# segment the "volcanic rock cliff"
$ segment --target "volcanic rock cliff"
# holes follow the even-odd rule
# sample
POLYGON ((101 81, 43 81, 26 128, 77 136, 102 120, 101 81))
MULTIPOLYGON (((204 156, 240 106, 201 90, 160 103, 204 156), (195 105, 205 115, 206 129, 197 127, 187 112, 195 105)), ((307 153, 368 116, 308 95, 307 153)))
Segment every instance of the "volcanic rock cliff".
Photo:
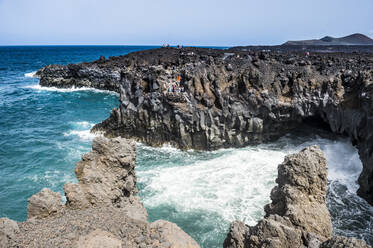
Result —
POLYGON ((279 185, 272 189, 271 196, 272 202, 264 207, 266 215, 256 226, 248 226, 239 221, 233 222, 230 227, 230 230, 224 243, 224 248, 253 248, 257 247, 278 248, 309 247, 315 248, 319 247, 328 248, 335 248, 339 247, 352 248, 356 247, 365 248, 370 247, 364 241, 353 238, 349 238, 338 236, 332 237, 332 228, 330 215, 325 202, 327 186, 327 168, 325 156, 321 150, 316 146, 306 148, 297 154, 287 156, 284 161, 278 168, 278 177, 276 181, 279 185))
POLYGON ((63 66, 48 66, 38 72, 41 85, 58 87, 87 86, 118 91, 120 95, 120 107, 114 109, 108 119, 94 127, 93 131, 104 131, 107 136, 120 136, 135 139, 150 145, 157 146, 168 143, 183 149, 191 148, 205 150, 210 150, 226 147, 238 147, 268 141, 285 134, 303 123, 327 124, 331 131, 350 136, 353 143, 358 147, 360 157, 363 163, 363 170, 359 179, 360 188, 358 194, 373 204, 373 133, 371 127, 373 123, 372 113, 373 109, 373 55, 366 54, 344 53, 312 54, 306 58, 303 52, 268 52, 246 51, 238 49, 220 50, 197 48, 162 48, 153 50, 144 51, 83 64, 63 66))
POLYGON ((81 161, 77 163, 75 170, 78 180, 77 184, 66 184, 64 188, 66 199, 66 204, 62 204, 60 194, 45 188, 30 198, 28 206, 28 218, 26 222, 20 223, 4 218, 0 218, 0 247, 43 247, 47 248, 54 247, 97 248, 144 247, 172 248, 199 248, 198 244, 175 224, 163 220, 159 220, 148 224, 146 210, 136 195, 137 191, 135 170, 136 152, 136 146, 135 142, 120 138, 110 139, 100 137, 93 140, 92 151, 84 155, 81 161))

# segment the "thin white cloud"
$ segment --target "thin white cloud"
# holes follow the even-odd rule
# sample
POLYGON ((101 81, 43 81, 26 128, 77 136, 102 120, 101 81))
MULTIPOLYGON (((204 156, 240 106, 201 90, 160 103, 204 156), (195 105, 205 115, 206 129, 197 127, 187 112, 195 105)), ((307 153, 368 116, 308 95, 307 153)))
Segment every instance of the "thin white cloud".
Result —
POLYGON ((192 45, 238 45, 261 44, 279 44, 291 39, 302 37, 306 39, 319 38, 326 35, 343 36, 358 32, 357 27, 361 30, 370 30, 373 19, 371 12, 373 5, 373 0, 359 0, 359 5, 349 0, 316 0, 310 1, 288 0, 284 1, 272 0, 260 1, 232 0, 228 3, 223 0, 159 0, 155 1, 145 0, 132 1, 128 0, 65 0, 61 1, 41 0, 0 0, 0 44, 161 44, 165 43, 192 45), (351 15, 349 19, 344 16, 347 10, 351 15))

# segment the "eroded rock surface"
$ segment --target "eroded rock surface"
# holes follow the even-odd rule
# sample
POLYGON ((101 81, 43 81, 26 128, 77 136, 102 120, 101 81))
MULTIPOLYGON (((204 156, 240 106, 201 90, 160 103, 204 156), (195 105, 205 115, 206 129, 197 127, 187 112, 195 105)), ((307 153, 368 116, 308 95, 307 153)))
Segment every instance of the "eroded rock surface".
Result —
POLYGON ((188 235, 174 223, 169 222, 164 220, 159 220, 150 224, 151 228, 152 228, 160 232, 160 236, 165 240, 166 240, 170 243, 170 247, 175 248, 192 248, 199 247, 199 246, 194 239, 193 239, 188 235))
POLYGON ((65 184, 66 205, 62 205, 60 195, 48 189, 44 189, 29 199, 28 220, 23 223, 12 222, 6 226, 15 223, 13 230, 18 234, 13 236, 8 227, 4 229, 0 218, 0 241, 7 242, 5 247, 100 247, 152 247, 156 248, 183 247, 199 247, 195 241, 173 223, 159 221, 155 223, 166 223, 163 225, 151 224, 147 222, 147 214, 143 205, 137 196, 135 167, 136 161, 136 142, 121 138, 110 139, 103 137, 98 137, 93 142, 92 151, 84 155, 81 161, 77 163, 75 171, 78 180, 78 184, 65 184), (19 230, 15 228, 19 226, 19 230))
POLYGON ((224 247, 235 248, 271 247, 273 248, 310 247, 315 248, 320 247, 340 247, 337 245, 346 244, 357 245, 352 247, 368 247, 358 245, 366 243, 364 241, 342 237, 335 237, 330 240, 332 233, 332 227, 329 212, 325 203, 326 192, 327 188, 327 168, 325 156, 321 150, 316 146, 306 148, 297 154, 287 156, 284 161, 278 168, 278 177, 276 181, 279 184, 271 191, 271 203, 265 206, 265 217, 255 226, 248 226, 238 220, 232 223, 227 237, 224 243, 224 247))
POLYGON ((75 173, 79 182, 78 184, 66 184, 64 188, 68 206, 72 208, 82 208, 92 206, 96 206, 104 204, 127 205, 121 201, 133 200, 134 196, 137 192, 135 171, 136 155, 136 143, 118 138, 110 140, 100 137, 93 141, 92 147, 92 151, 82 156, 82 160, 76 164, 75 173))
POLYGON ((62 209, 63 205, 62 206, 61 198, 60 194, 51 190, 47 188, 44 188, 38 193, 34 195, 29 199, 28 204, 28 218, 38 217, 40 218, 47 217, 51 215, 55 214, 62 209))
POLYGON ((36 73, 36 77, 42 75, 39 85, 46 86, 62 88, 70 88, 75 87, 79 88, 83 87, 87 87, 113 91, 115 92, 119 92, 120 71, 119 68, 102 68, 100 65, 104 63, 105 59, 97 60, 97 64, 85 64, 85 63, 77 65, 73 64, 70 64, 66 66, 54 65, 47 66, 42 69, 36 73))
POLYGON ((5 248, 9 247, 10 243, 15 239, 18 232, 19 232, 19 228, 17 222, 14 221, 7 218, 0 218, 0 248, 5 248))
POLYGON ((61 87, 86 86, 117 91, 120 95, 120 107, 113 109, 109 119, 93 128, 105 132, 107 136, 119 136, 136 139, 153 146, 170 143, 183 149, 187 148, 210 150, 226 147, 238 147, 270 140, 278 137, 306 122, 327 123, 333 132, 347 134, 357 146, 364 167, 359 180, 360 187, 358 194, 373 204, 373 154, 372 150, 373 134, 371 127, 373 123, 373 54, 335 53, 313 53, 307 57, 302 53, 284 51, 280 52, 266 52, 235 48, 228 50, 220 50, 197 48, 163 48, 133 53, 108 59, 101 59, 95 62, 64 66, 48 66, 38 72, 41 85, 61 87), (185 92, 168 92, 177 81, 185 92))
POLYGON ((320 248, 369 248, 370 246, 366 244, 366 242, 362 240, 359 240, 355 238, 349 238, 341 236, 334 236, 329 240, 321 244, 320 248))

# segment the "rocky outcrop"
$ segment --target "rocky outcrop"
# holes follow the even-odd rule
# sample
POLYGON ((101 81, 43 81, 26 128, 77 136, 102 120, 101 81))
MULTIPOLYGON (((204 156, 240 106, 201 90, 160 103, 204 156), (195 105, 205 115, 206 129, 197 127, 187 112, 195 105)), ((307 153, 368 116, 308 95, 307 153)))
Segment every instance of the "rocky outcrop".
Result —
POLYGON ((114 247, 176 247, 199 247, 197 243, 175 224, 164 221, 158 221, 154 223, 148 223, 146 210, 140 200, 136 195, 137 191, 136 184, 137 180, 135 172, 136 156, 136 142, 120 138, 109 139, 104 137, 99 137, 93 140, 92 151, 84 155, 81 161, 76 164, 75 172, 78 180, 77 184, 65 184, 66 205, 62 205, 60 195, 48 189, 44 189, 30 198, 28 209, 28 219, 25 223, 6 222, 8 227, 4 228, 0 219, 0 240, 8 243, 5 247, 114 247), (15 231, 17 235, 13 235, 15 231))
POLYGON ((99 137, 93 141, 92 147, 92 151, 82 156, 82 160, 76 164, 75 171, 76 176, 79 182, 78 184, 66 184, 64 188, 68 206, 72 208, 83 208, 105 204, 113 204, 119 207, 127 203, 122 201, 127 201, 134 197, 137 192, 135 171, 136 155, 136 146, 134 142, 118 138, 110 140, 99 137))
POLYGON ((40 81, 40 85, 44 86, 62 88, 78 88, 87 87, 118 92, 119 90, 120 70, 115 68, 102 68, 100 65, 106 60, 102 59, 93 64, 81 64, 77 65, 73 64, 70 64, 66 66, 55 65, 47 66, 37 72, 35 76, 37 77, 41 77, 40 81))
POLYGON ((28 218, 38 217, 39 218, 43 218, 55 214, 62 209, 63 206, 61 201, 61 197, 59 193, 54 192, 48 188, 44 188, 38 193, 34 195, 29 199, 28 208, 28 218))
POLYGON ((19 228, 17 222, 14 221, 7 218, 0 218, 0 248, 5 248, 9 247, 10 243, 15 239, 18 232, 19 232, 19 228))
POLYGON ((278 168, 278 177, 276 181, 279 184, 271 191, 271 203, 265 206, 265 217, 255 226, 248 226, 241 222, 237 221, 232 223, 227 237, 224 243, 224 247, 235 248, 239 248, 270 247, 274 248, 309 247, 315 248, 320 247, 349 247, 347 246, 337 246, 341 244, 357 244, 350 247, 368 247, 364 241, 341 237, 334 237, 330 239, 332 235, 332 227, 329 212, 325 202, 327 186, 327 167, 325 158, 323 152, 316 146, 306 148, 297 154, 287 156, 284 161, 278 168), (358 244, 363 244, 366 246, 358 246, 358 244))
POLYGON ((72 66, 53 66, 47 67, 38 72, 41 84, 60 87, 79 86, 84 82, 95 79, 96 72, 90 73, 91 68, 100 68, 102 85, 106 90, 105 85, 108 81, 117 86, 120 93, 120 107, 114 109, 108 119, 94 127, 92 131, 104 131, 108 137, 120 136, 135 139, 150 145, 157 146, 168 143, 183 149, 192 149, 210 150, 227 147, 237 147, 269 141, 283 135, 304 123, 327 124, 333 132, 349 135, 358 148, 364 168, 359 179, 360 188, 358 194, 373 204, 373 155, 372 151, 373 133, 370 128, 373 124, 373 56, 369 54, 326 53, 316 54, 306 57, 301 53, 251 51, 237 48, 226 50, 220 50, 197 48, 164 48, 133 53, 123 56, 72 66), (171 86, 178 83, 185 92, 168 92, 171 86), (109 72, 115 72, 117 76, 114 81, 109 72))

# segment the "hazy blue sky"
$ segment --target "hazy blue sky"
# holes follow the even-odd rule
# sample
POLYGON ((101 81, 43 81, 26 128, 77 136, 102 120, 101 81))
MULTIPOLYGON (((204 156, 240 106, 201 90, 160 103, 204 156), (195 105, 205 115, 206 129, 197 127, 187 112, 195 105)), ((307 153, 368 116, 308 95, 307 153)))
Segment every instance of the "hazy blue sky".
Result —
POLYGON ((227 1, 213 0, 137 0, 131 1, 121 0, 0 0, 0 45, 32 44, 153 44, 157 45, 165 43, 191 45, 220 45, 279 44, 289 40, 320 38, 326 35, 341 36, 358 32, 373 36, 373 0, 255 0, 233 0, 227 1))

